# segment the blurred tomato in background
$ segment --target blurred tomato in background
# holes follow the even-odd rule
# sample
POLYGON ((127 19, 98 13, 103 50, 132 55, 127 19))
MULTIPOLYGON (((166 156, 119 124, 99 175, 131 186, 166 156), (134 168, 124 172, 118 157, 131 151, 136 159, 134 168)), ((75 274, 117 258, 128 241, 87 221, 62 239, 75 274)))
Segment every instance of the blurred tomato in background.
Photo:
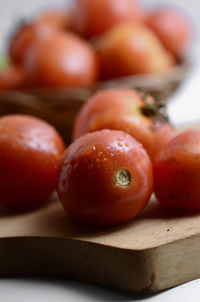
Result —
POLYGON ((13 63, 21 66, 26 75, 27 84, 29 88, 50 87, 60 87, 64 88, 75 87, 92 87, 100 81, 141 74, 151 74, 164 73, 178 63, 183 52, 190 40, 191 32, 191 26, 185 15, 172 8, 164 10, 148 10, 141 0, 73 0, 70 5, 65 5, 61 8, 49 8, 40 12, 28 19, 13 31, 7 46, 7 55, 13 63))
POLYGON ((191 36, 191 31, 190 24, 185 14, 181 13, 179 10, 171 8, 162 8, 154 11, 147 16, 146 23, 148 27, 152 29, 166 48, 168 50, 178 58, 183 54, 186 47, 187 46, 191 36))
POLYGON ((142 22, 144 18, 145 14, 144 8, 142 6, 141 1, 137 0, 78 0, 74 0, 74 15, 73 24, 74 28, 78 33, 82 34, 87 37, 97 36, 112 28, 114 26, 121 23, 126 22, 135 23, 142 22))
POLYGON ((31 86, 40 87, 40 86, 51 87, 88 87, 93 85, 98 80, 98 64, 95 51, 90 44, 72 33, 68 32, 64 33, 59 31, 53 34, 49 39, 45 39, 40 43, 34 45, 26 54, 24 58, 24 67, 27 73, 31 86))

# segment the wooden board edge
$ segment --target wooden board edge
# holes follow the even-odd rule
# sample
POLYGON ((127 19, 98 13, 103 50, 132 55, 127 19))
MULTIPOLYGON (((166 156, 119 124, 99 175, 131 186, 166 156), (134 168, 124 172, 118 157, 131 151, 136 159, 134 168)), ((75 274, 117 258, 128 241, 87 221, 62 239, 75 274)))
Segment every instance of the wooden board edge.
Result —
POLYGON ((124 249, 73 239, 46 237, 18 237, 4 238, 0 239, 0 276, 21 275, 31 275, 66 277, 91 283, 127 293, 150 294, 187 282, 200 277, 200 234, 199 234, 160 246, 144 250, 136 250, 124 249))
POLYGON ((159 291, 173 287, 190 281, 196 279, 200 277, 200 234, 196 234, 189 237, 185 238, 154 248, 154 250, 151 250, 151 260, 153 264, 154 276, 154 283, 152 284, 151 291, 159 291))
POLYGON ((151 255, 150 251, 135 251, 127 249, 120 249, 115 247, 107 246, 90 242, 71 239, 45 237, 12 237, 10 238, 4 238, 0 239, 0 276, 29 275, 68 277, 76 280, 80 280, 127 293, 135 293, 146 294, 152 292, 152 286, 154 279, 152 272, 152 264, 149 255, 151 255))

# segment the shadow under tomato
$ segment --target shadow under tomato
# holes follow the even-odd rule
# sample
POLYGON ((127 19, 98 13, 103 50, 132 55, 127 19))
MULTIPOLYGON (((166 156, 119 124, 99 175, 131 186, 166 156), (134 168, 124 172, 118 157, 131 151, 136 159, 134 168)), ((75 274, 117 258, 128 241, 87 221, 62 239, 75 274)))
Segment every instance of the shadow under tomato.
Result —
POLYGON ((62 207, 59 201, 56 199, 54 204, 51 210, 46 212, 43 219, 38 219, 38 227, 42 229, 46 229, 49 234, 58 236, 59 237, 66 237, 78 239, 88 239, 100 237, 106 234, 106 235, 119 232, 122 230, 127 230, 131 228, 133 229, 142 223, 146 223, 147 221, 160 220, 160 219, 165 220, 168 222, 172 221, 177 218, 179 219, 184 218, 199 217, 200 213, 196 212, 188 211, 184 211, 173 209, 166 208, 160 205, 155 199, 151 200, 144 210, 135 218, 131 220, 126 223, 121 224, 117 226, 107 227, 101 227, 85 225, 79 223, 75 221, 70 218, 62 207))
POLYGON ((7 207, 0 203, 0 218, 3 217, 7 217, 21 215, 29 213, 38 211, 39 213, 40 209, 41 209, 47 206, 47 205, 52 199, 52 197, 50 197, 50 198, 46 200, 41 204, 37 204, 32 206, 28 206, 19 208, 15 208, 7 207))

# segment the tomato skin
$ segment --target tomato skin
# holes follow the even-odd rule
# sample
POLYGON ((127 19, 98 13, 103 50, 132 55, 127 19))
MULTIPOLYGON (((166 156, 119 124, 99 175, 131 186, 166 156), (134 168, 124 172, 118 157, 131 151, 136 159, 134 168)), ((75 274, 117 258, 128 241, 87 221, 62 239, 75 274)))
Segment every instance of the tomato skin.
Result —
POLYGON ((24 60, 24 58, 28 51, 36 44, 43 40, 48 38, 54 31, 53 27, 41 26, 39 26, 35 24, 22 24, 17 30, 11 39, 8 51, 13 63, 17 64, 18 65, 22 65, 24 60))
POLYGON ((0 91, 3 90, 20 89, 25 87, 26 85, 26 78, 24 70, 21 67, 17 66, 11 66, 1 71, 0 69, 0 91))
POLYGON ((180 12, 174 9, 168 9, 160 9, 153 12, 147 17, 146 22, 147 26, 153 30, 159 38, 165 47, 173 54, 177 57, 180 57, 188 43, 191 37, 191 26, 186 16, 185 16, 180 12))
POLYGON ((140 93, 135 90, 112 89, 114 90, 103 90, 98 92, 93 95, 81 109, 75 121, 73 133, 73 140, 89 132, 105 129, 116 130, 121 130, 131 135, 143 145, 152 159, 155 157, 158 150, 168 142, 172 135, 171 134, 173 131, 168 123, 164 124, 160 123, 158 126, 152 117, 147 117, 141 113, 141 109, 144 105, 144 100, 140 93))
POLYGON ((121 24, 114 27, 109 31, 107 32, 96 41, 96 47, 98 52, 101 70, 101 78, 104 80, 118 77, 122 77, 137 74, 159 73, 167 70, 174 65, 175 62, 173 56, 166 50, 164 48, 154 32, 143 25, 137 25, 133 26, 128 24, 121 24))
POLYGON ((175 137, 175 129, 167 122, 159 122, 155 124, 154 139, 154 153, 151 157, 151 158, 153 161, 154 162, 163 148, 175 137))
POLYGON ((76 31, 87 37, 97 36, 103 33, 111 28, 115 25, 120 23, 125 22, 135 23, 143 21, 144 17, 144 13, 143 9, 140 4, 138 0, 77 0, 75 1, 74 16, 73 18, 74 22, 74 27, 76 31))
POLYGON ((88 224, 105 226, 118 224, 126 221, 136 216, 142 210, 149 200, 152 193, 153 180, 152 175, 152 164, 146 152, 138 142, 126 133, 119 131, 102 130, 85 135, 75 141, 65 152, 63 156, 59 167, 57 191, 64 207, 70 216, 76 220, 88 224), (124 169, 129 172, 130 182, 124 186, 119 184, 116 177, 118 171, 124 169))
POLYGON ((92 86, 97 81, 98 75, 98 64, 96 55, 91 45, 72 33, 56 32, 50 39, 46 40, 41 43, 34 46, 27 54, 24 61, 24 67, 30 79, 31 85, 35 86, 56 87, 85 87, 92 86))
POLYGON ((161 152, 155 162, 154 169, 155 193, 160 203, 168 207, 192 210, 200 210, 200 176, 199 172, 200 168, 200 130, 188 130, 175 137, 161 152))
POLYGON ((64 150, 64 145, 62 139, 52 126, 34 117, 19 115, 11 115, 0 118, 0 168, 0 202, 6 206, 15 209, 28 209, 43 204, 55 188, 56 184, 56 175, 58 162, 64 150))
POLYGON ((71 13, 69 12, 64 8, 62 9, 52 9, 46 10, 39 15, 34 21, 35 24, 42 26, 47 26, 52 27, 58 30, 68 28, 66 27, 70 26, 71 20, 71 13))

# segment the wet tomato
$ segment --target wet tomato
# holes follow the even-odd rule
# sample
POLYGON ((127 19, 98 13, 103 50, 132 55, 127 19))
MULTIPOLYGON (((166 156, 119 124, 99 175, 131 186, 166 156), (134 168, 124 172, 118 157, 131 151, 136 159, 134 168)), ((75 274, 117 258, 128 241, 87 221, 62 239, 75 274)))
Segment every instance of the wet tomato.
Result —
POLYGON ((14 209, 28 209, 43 204, 55 188, 56 184, 56 177, 57 165, 64 150, 64 145, 61 138, 54 128, 45 122, 34 117, 19 115, 11 115, 0 118, 0 197, 0 203, 14 209))
POLYGON ((137 25, 133 26, 126 24, 122 24, 113 28, 102 36, 96 41, 96 45, 100 61, 101 73, 102 80, 113 78, 126 76, 136 74, 156 73, 165 71, 171 67, 174 63, 174 59, 170 53, 166 51, 157 37, 151 30, 142 25, 137 25))
POLYGON ((41 43, 35 45, 26 55, 24 67, 30 79, 31 85, 35 86, 58 87, 87 87, 93 85, 96 81, 98 77, 98 67, 96 54, 91 45, 72 33, 56 32, 51 38, 46 40, 41 43))
POLYGON ((58 193, 64 207, 70 216, 76 220, 87 224, 102 225, 113 225, 124 222, 136 216, 142 210, 149 200, 152 193, 153 180, 152 177, 152 166, 151 161, 146 152, 141 145, 129 135, 121 131, 102 130, 85 135, 78 139, 65 151, 60 164, 58 176, 58 193))
POLYGON ((115 25, 123 22, 127 22, 134 23, 141 22, 144 18, 144 14, 143 9, 140 4, 138 0, 79 0, 75 0, 74 18, 74 26, 75 30, 87 37, 97 36, 103 33, 111 28, 115 25))
MULTIPOLYGON (((82 108, 76 119, 73 134, 73 138, 75 139, 88 132, 104 129, 121 130, 129 134, 141 143, 147 151, 151 158, 154 158, 158 148, 165 144, 168 136, 162 135, 164 134, 163 127, 163 123, 157 124, 152 116, 146 116, 143 110, 145 107, 145 100, 140 93, 134 90, 126 90, 117 89, 113 90, 103 90, 96 93, 82 108), (160 131, 161 135, 159 135, 160 131)), ((149 101, 154 100, 150 97, 148 97, 149 101)))
POLYGON ((0 91, 2 90, 6 90, 19 89, 24 88, 26 85, 26 76, 24 71, 21 66, 10 65, 2 69, 0 66, 0 91))
POLYGON ((191 37, 191 26, 189 21, 187 17, 177 10, 173 9, 168 9, 160 9, 151 13, 147 18, 146 22, 147 26, 153 30, 167 49, 177 57, 180 57, 188 43, 191 37))
POLYGON ((174 208, 196 210, 200 210, 200 170, 200 130, 189 130, 182 133, 169 142, 165 148, 161 152, 156 160, 154 168, 155 193, 158 199, 163 205, 174 208))
POLYGON ((54 29, 49 27, 43 26, 38 26, 35 24, 22 24, 14 33, 10 41, 8 52, 12 60, 15 64, 22 64, 24 60, 24 58, 26 54, 35 44, 40 43, 41 40, 48 39, 48 37, 52 34, 53 30, 54 29))

